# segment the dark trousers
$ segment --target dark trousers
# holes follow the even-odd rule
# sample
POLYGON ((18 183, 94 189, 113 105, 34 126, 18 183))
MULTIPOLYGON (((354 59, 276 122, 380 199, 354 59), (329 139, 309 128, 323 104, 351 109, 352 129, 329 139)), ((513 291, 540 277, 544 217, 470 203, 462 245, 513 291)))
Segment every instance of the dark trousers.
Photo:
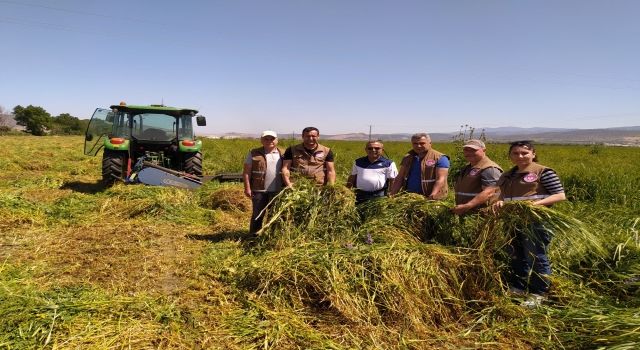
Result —
POLYGON ((250 233, 255 233, 261 229, 264 217, 264 213, 261 213, 267 206, 270 201, 277 195, 277 192, 252 192, 252 215, 250 223, 250 233))
POLYGON ((383 188, 383 189, 376 191, 371 192, 362 190, 356 189, 355 194, 356 192, 356 204, 360 204, 372 199, 383 197, 386 195, 386 188, 383 188))
POLYGON ((512 286, 523 290, 528 290, 530 293, 543 294, 549 291, 550 284, 548 277, 551 273, 550 261, 547 255, 547 251, 551 236, 551 232, 540 224, 533 224, 530 228, 530 232, 517 231, 515 236, 510 245, 511 264, 512 274, 510 282, 512 286))

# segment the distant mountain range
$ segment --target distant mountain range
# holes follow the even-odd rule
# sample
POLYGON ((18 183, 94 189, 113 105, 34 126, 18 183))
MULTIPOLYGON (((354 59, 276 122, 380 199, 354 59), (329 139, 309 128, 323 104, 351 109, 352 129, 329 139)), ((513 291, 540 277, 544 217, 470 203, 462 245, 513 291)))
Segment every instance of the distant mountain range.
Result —
MULTIPOLYGON (((597 129, 573 129, 551 128, 532 128, 504 127, 480 129, 475 129, 475 136, 479 137, 482 131, 489 142, 508 142, 516 140, 532 140, 539 143, 557 143, 588 144, 599 143, 604 144, 634 146, 640 146, 640 126, 630 126, 628 127, 621 127, 597 129)), ((321 138, 327 140, 347 140, 362 141, 370 139, 367 133, 349 133, 347 134, 322 134, 321 138)), ((395 133, 393 134, 372 134, 370 138, 388 141, 409 141, 412 134, 408 133, 395 133)), ((459 132, 449 133, 430 133, 432 140, 436 142, 444 142, 451 141, 459 132)), ((258 134, 234 133, 227 133, 220 135, 212 135, 208 137, 234 138, 259 138, 258 134)), ((294 135, 287 133, 280 136, 300 138, 300 134, 294 135)))

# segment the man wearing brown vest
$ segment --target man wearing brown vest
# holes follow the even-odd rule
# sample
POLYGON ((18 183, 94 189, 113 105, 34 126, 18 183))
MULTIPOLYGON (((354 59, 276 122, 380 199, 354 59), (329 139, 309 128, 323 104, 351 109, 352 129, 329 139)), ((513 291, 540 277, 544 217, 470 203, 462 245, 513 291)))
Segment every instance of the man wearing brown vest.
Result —
POLYGON ((287 148, 283 157, 282 178, 285 186, 290 187, 294 184, 291 179, 291 172, 296 173, 303 177, 310 179, 320 186, 334 183, 336 176, 333 153, 331 149, 318 143, 319 135, 319 130, 314 127, 305 127, 302 132, 303 143, 287 148))
POLYGON ((245 160, 243 169, 244 191, 245 195, 252 199, 252 215, 250 225, 250 233, 254 234, 261 229, 264 216, 262 212, 268 204, 282 188, 281 178, 282 158, 282 152, 277 146, 277 134, 273 131, 267 130, 262 133, 261 138, 262 147, 252 149, 247 156, 245 160))
POLYGON ((391 186, 390 195, 394 195, 403 190, 413 193, 419 193, 431 200, 437 200, 444 199, 447 195, 448 191, 447 182, 448 171, 450 166, 449 157, 433 149, 431 145, 431 140, 429 135, 425 133, 418 133, 413 135, 411 139, 412 149, 403 157, 398 175, 391 186))
POLYGON ((486 147, 483 141, 475 139, 467 141, 463 147, 463 153, 465 158, 469 163, 458 173, 454 187, 455 191, 456 206, 452 210, 455 214, 460 215, 476 211, 481 208, 485 207, 497 200, 498 192, 497 182, 502 172, 502 168, 486 156, 486 147))

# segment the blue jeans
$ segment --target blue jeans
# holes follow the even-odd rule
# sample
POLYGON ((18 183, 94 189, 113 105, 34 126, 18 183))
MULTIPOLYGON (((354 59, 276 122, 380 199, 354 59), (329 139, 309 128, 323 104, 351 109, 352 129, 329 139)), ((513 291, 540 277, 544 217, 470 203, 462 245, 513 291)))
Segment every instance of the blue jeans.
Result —
POLYGON ((530 225, 528 233, 522 230, 518 230, 509 247, 510 251, 512 275, 510 277, 510 282, 512 286, 523 290, 527 290, 531 293, 539 294, 543 294, 548 292, 550 285, 548 277, 551 273, 551 267, 547 252, 551 237, 551 232, 541 224, 538 223, 530 225))

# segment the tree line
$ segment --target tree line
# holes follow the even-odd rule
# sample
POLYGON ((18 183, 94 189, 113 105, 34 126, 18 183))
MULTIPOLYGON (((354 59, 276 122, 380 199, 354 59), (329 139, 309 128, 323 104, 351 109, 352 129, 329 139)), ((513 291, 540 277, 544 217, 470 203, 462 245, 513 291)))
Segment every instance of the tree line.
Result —
MULTIPOLYGON (((79 135, 83 134, 87 127, 89 120, 82 120, 67 113, 63 113, 57 116, 53 116, 42 107, 30 105, 25 107, 18 105, 13 108, 12 116, 17 125, 24 126, 26 132, 36 136, 53 135, 79 135)), ((11 126, 4 120, 0 120, 0 132, 7 132, 11 130, 11 126)), ((11 116, 4 113, 4 108, 0 107, 0 114, 4 119, 11 116)))

